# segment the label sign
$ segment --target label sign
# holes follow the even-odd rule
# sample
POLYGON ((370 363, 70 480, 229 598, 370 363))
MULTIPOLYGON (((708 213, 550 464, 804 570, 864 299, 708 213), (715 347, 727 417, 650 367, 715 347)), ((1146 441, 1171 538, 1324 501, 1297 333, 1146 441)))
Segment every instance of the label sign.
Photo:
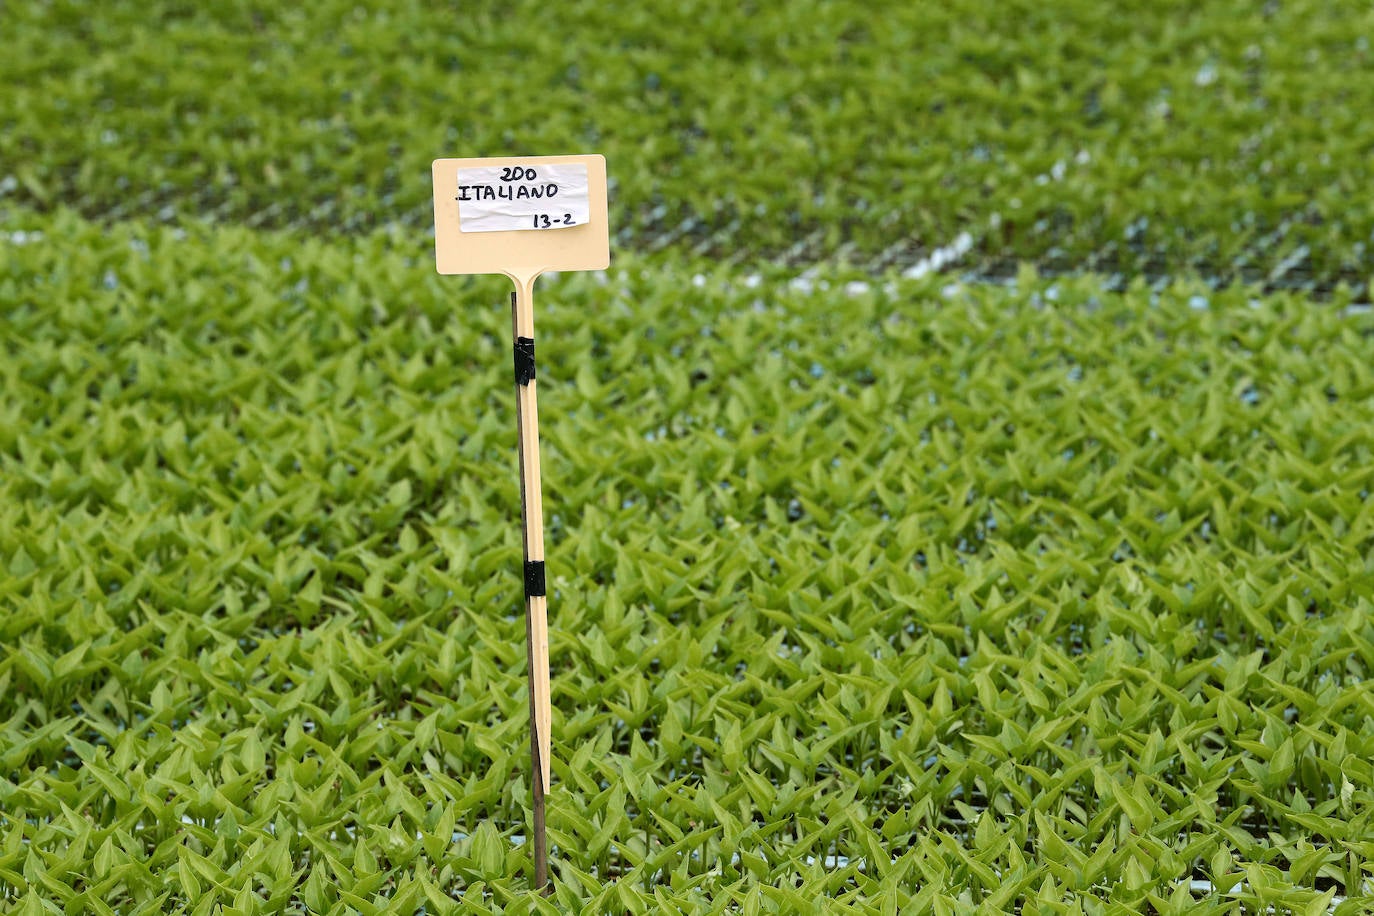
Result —
POLYGON ((530 283, 542 271, 604 270, 609 264, 606 162, 601 155, 440 159, 433 162, 436 266, 440 274, 498 273, 530 283))
POLYGON ((591 219, 587 167, 580 162, 562 165, 522 165, 498 167, 457 168, 456 199, 458 203, 460 232, 481 232, 561 229, 588 223, 591 219))

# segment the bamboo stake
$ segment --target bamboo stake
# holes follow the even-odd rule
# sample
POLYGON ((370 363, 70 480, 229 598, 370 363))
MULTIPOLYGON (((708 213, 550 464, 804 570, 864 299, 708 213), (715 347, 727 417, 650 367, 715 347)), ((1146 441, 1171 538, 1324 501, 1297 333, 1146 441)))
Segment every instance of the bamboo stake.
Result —
POLYGON ((534 277, 518 281, 511 297, 513 333, 524 556, 524 577, 529 683, 532 809, 532 841, 536 887, 546 895, 550 893, 545 828, 545 797, 550 787, 551 734, 551 704, 546 585, 534 349, 533 296, 534 277))
POLYGON ((550 894, 544 808, 551 777, 551 704, 545 560, 534 353, 533 286, 541 271, 605 270, 610 262, 606 161, 599 153, 567 156, 444 158, 432 162, 435 227, 435 266, 439 274, 503 274, 516 286, 511 301, 522 513, 531 755, 531 841, 534 863, 534 884, 545 894, 550 894))

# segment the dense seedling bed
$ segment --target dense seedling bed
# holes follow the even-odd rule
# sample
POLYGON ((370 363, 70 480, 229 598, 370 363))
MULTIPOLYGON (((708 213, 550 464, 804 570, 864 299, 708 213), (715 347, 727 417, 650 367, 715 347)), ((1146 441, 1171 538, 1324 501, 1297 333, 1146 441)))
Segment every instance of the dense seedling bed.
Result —
MULTIPOLYGON (((1363 912, 1374 880, 1374 503, 1374 394, 1369 315, 1236 291, 1209 297, 1187 287, 1105 294, 1090 279, 1052 284, 1025 274, 1011 290, 819 276, 811 290, 623 256, 609 275, 566 277, 546 287, 539 322, 553 629, 555 780, 549 814, 559 908, 569 911, 805 912, 822 900, 860 912, 1262 912, 1363 912)), ((371 234, 320 242, 230 228, 109 228, 62 213, 5 226, 0 265, 0 909, 17 912, 527 912, 525 681, 508 329, 500 283, 442 281, 371 234)))
POLYGON ((1125 275, 1199 273, 1212 280, 1367 285, 1373 232, 1374 8, 1356 0, 1139 4, 1128 10, 1085 0, 925 3, 800 2, 752 4, 501 3, 411 4, 376 11, 348 0, 305 5, 155 3, 18 3, 6 8, 0 79, 0 197, 43 208, 65 205, 97 218, 209 219, 337 233, 400 220, 420 232, 429 224, 429 160, 440 156, 600 151, 612 162, 614 227, 629 247, 866 263, 910 263, 968 231, 975 245, 966 260, 1000 270, 1021 260, 1125 275))

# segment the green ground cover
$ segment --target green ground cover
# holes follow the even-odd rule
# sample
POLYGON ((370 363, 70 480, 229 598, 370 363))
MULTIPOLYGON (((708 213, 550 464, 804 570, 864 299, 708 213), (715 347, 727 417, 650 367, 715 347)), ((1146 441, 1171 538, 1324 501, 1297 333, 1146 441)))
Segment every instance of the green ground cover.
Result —
POLYGON ((22 3, 0 11, 0 912, 682 912, 1363 913, 1374 907, 1374 376, 1370 279, 1374 7, 1356 2, 1044 3, 531 4, 22 3), (429 161, 436 156, 603 151, 613 179, 614 269, 545 284, 537 310, 554 677, 553 901, 529 894, 526 699, 509 327, 502 282, 435 277, 428 242, 429 161), (952 275, 904 280, 901 269, 967 232, 973 246, 952 275), (1209 284, 1293 276, 1322 289, 1325 302, 1209 284), (1000 275, 1024 260, 1077 274, 1055 280, 1024 268, 1009 287, 954 282, 957 274, 1000 275))
POLYGON ((379 10, 347 0, 306 3, 20 3, 5 7, 3 29, 9 53, 0 56, 0 198, 44 209, 63 204, 84 213, 215 219, 337 232, 398 220, 428 225, 428 162, 439 156, 598 151, 609 157, 621 248, 673 244, 715 254, 802 252, 804 258, 866 261, 941 246, 967 230, 976 240, 975 258, 1008 265, 1024 259, 1126 273, 1187 271, 1265 280, 1290 269, 1318 284, 1367 284, 1374 231, 1374 117, 1374 7, 1360 1, 1165 2, 1119 7, 1085 0, 990 2, 607 3, 395 4, 379 10))
MULTIPOLYGON (((860 912, 1092 912, 1363 912, 1374 880, 1374 507, 1374 392, 1369 313, 1189 286, 1104 293, 1096 280, 1021 280, 1011 289, 818 273, 809 292, 779 271, 746 282, 725 270, 622 253, 609 275, 568 275, 544 287, 538 320, 551 586, 555 780, 549 811, 557 890, 545 911, 803 912, 826 903, 860 912)), ((17 912, 526 912, 541 905, 527 893, 525 696, 508 318, 500 282, 443 279, 384 233, 314 239, 233 227, 98 224, 64 212, 10 214, 0 226, 0 785, 0 909, 17 912)))

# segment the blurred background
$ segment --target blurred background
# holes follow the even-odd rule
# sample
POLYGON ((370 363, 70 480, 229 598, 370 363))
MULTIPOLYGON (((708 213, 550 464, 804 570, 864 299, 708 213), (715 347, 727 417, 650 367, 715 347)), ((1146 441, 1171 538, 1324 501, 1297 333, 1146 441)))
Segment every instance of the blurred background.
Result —
POLYGON ((1362 2, 1162 2, 1130 7, 1080 2, 825 3, 515 3, 136 4, 19 3, 6 6, 0 102, 0 207, 71 208, 92 219, 208 220, 329 234, 392 226, 409 239, 431 227, 427 163, 437 157, 600 151, 611 163, 616 246, 737 262, 844 263, 875 272, 943 270, 979 279, 1007 279, 1024 260, 1049 273, 1094 271, 1116 285, 1177 275, 1328 295, 1341 283, 1365 297, 1374 219, 1368 191, 1374 151, 1374 12, 1362 2))

